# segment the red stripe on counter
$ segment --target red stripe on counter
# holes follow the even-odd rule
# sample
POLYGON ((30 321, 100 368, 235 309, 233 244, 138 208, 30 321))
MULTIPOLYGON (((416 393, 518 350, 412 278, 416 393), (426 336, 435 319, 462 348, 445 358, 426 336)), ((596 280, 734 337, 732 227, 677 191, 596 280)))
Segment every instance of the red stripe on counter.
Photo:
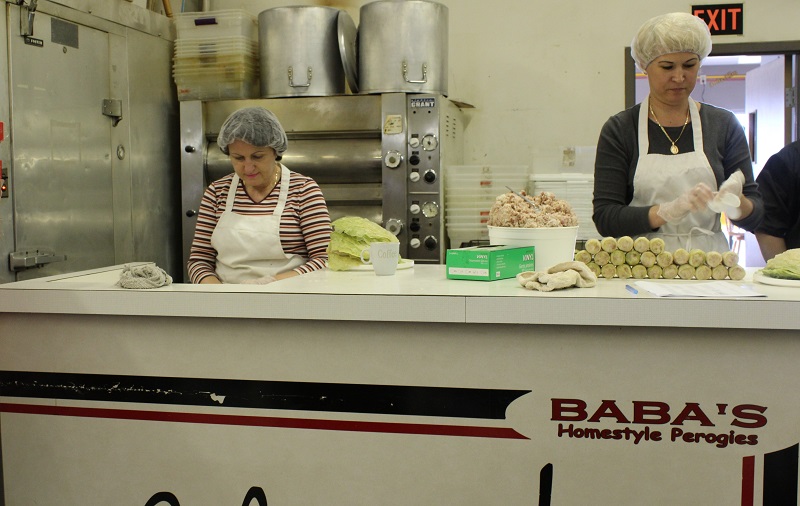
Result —
POLYGON ((742 485, 741 506, 754 506, 754 493, 755 471, 755 456, 748 456, 742 458, 742 485))
POLYGON ((392 433, 510 439, 529 439, 511 428, 469 426, 352 421, 232 415, 112 409, 25 404, 0 403, 0 412, 95 418, 191 423, 224 425, 307 429, 378 433, 392 433))

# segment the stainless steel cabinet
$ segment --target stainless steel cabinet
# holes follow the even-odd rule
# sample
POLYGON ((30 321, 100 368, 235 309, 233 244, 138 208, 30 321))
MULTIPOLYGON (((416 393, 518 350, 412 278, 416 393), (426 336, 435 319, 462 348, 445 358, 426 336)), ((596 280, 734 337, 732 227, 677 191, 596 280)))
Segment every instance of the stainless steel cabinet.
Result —
POLYGON ((0 144, 0 156, 9 188, 0 202, 0 254, 9 261, 0 264, 0 281, 7 282, 134 261, 154 261, 181 279, 179 197, 178 106, 170 74, 174 36, 170 20, 121 0, 101 3, 75 0, 56 3, 40 1, 33 15, 32 34, 25 37, 21 22, 32 18, 25 6, 6 4, 2 26, 8 61, 3 67, 3 94, 7 93, 9 107, 0 106, 0 117, 6 132, 0 144))

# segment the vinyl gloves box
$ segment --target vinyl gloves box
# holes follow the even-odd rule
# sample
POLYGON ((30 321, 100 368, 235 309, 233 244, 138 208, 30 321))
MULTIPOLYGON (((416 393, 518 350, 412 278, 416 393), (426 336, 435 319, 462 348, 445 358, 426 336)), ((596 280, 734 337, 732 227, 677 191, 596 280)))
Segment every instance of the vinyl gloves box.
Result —
POLYGON ((476 246, 465 248, 447 250, 446 258, 446 271, 448 279, 456 279, 490 281, 511 278, 522 272, 535 270, 534 253, 535 249, 532 245, 527 247, 511 246, 476 246))

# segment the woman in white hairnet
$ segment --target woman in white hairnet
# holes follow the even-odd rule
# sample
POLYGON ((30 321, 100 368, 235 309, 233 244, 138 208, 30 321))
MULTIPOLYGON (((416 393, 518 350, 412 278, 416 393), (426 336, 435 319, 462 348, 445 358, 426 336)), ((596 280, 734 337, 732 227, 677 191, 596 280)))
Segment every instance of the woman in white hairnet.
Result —
POLYGON ((704 250, 726 251, 730 248, 720 228, 720 212, 725 212, 738 227, 753 231, 763 218, 763 205, 754 181, 749 149, 742 127, 732 112, 708 104, 695 102, 690 96, 695 86, 701 62, 711 52, 711 38, 707 25, 700 19, 687 13, 672 13, 653 18, 643 24, 632 41, 631 54, 648 79, 650 94, 642 102, 610 118, 603 127, 598 142, 595 169, 593 216, 598 232, 605 236, 643 236, 664 238, 667 250, 700 248, 704 250))
POLYGON ((227 118, 221 127, 217 140, 220 149, 230 158, 234 172, 210 184, 203 195, 188 263, 188 274, 193 283, 231 283, 264 284, 324 268, 327 260, 326 250, 330 241, 331 223, 326 203, 319 187, 313 179, 291 171, 279 162, 288 145, 286 134, 275 115, 261 106, 237 110, 227 118))

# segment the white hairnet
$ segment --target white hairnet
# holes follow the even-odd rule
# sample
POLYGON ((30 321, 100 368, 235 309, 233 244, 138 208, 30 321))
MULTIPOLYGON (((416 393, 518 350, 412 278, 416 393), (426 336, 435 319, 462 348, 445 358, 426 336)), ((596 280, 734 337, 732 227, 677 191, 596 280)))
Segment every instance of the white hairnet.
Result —
POLYGON ((657 16, 647 21, 640 27, 631 44, 631 54, 637 65, 644 71, 651 62, 660 56, 671 53, 686 52, 697 54, 701 61, 708 56, 711 51, 712 45, 710 33, 708 26, 702 19, 688 13, 677 12, 657 16))
POLYGON ((240 140, 257 147, 272 147, 279 157, 286 151, 288 144, 286 133, 274 113, 262 107, 251 107, 238 110, 231 114, 223 123, 217 138, 217 143, 225 155, 229 154, 228 146, 236 140, 240 140))

